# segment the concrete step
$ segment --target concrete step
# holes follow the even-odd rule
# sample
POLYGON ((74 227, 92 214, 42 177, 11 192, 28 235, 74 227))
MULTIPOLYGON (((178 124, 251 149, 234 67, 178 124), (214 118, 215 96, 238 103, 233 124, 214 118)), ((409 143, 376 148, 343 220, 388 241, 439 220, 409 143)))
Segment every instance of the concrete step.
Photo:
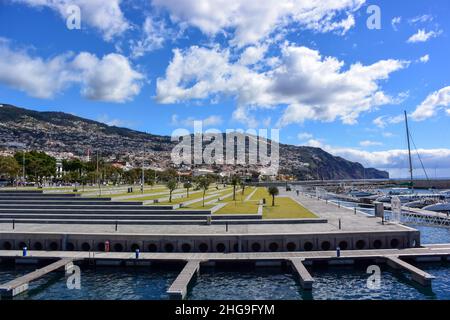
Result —
POLYGON ((47 199, 52 198, 61 199, 76 198, 80 198, 80 194, 34 194, 24 194, 20 195, 16 194, 0 194, 0 200, 3 199, 7 200, 8 199, 20 200, 24 199, 28 199, 32 200, 37 199, 47 199))
MULTIPOLYGON (((147 219, 149 220, 137 219, 111 219, 107 218, 99 219, 67 219, 69 218, 61 219, 16 218, 15 221, 16 226, 22 224, 64 224, 97 225, 115 225, 117 221, 119 225, 124 225, 193 225, 206 224, 206 217, 202 217, 202 219, 179 219, 167 219, 167 215, 157 220, 147 219)), ((229 219, 215 220, 213 215, 213 225, 243 225, 268 224, 272 225, 279 224, 286 224, 286 221, 278 220, 269 220, 255 219, 251 220, 241 219, 233 219, 233 217, 229 217, 229 219)), ((0 223, 11 224, 13 220, 0 217, 0 223)), ((305 223, 298 219, 289 221, 290 224, 305 223)))
POLYGON ((62 200, 25 200, 21 201, 11 200, 0 200, 0 206, 4 207, 11 206, 18 206, 41 205, 49 206, 54 205, 81 205, 85 206, 106 205, 114 205, 118 204, 122 206, 140 206, 144 203, 138 201, 128 202, 112 202, 109 200, 105 201, 89 200, 84 201, 62 200))
MULTIPOLYGON (((185 215, 189 214, 196 215, 204 215, 205 211, 188 210, 184 211, 154 210, 149 210, 117 209, 50 209, 31 209, 9 208, 11 209, 0 208, 0 215, 6 214, 10 215, 29 214, 57 214, 61 215, 76 214, 99 215, 143 215, 145 214, 150 215, 185 215)), ((206 210, 206 214, 210 214, 210 210, 206 210)))
POLYGON ((43 191, 41 190, 0 190, 0 195, 5 194, 39 194, 43 194, 43 191))
POLYGON ((190 214, 164 215, 152 214, 148 215, 144 214, 137 215, 129 214, 112 214, 108 215, 88 214, 68 214, 64 215, 58 214, 0 214, 0 219, 7 219, 11 222, 12 219, 18 220, 25 219, 50 220, 54 220, 56 219, 63 220, 67 219, 74 220, 109 220, 113 221, 120 220, 196 220, 200 220, 205 221, 208 215, 202 214, 198 214, 194 215, 190 214))
POLYGON ((59 201, 90 201, 94 200, 103 201, 109 201, 112 199, 110 198, 95 198, 73 197, 62 197, 57 195, 55 196, 50 196, 42 197, 34 196, 18 197, 0 196, 0 201, 14 201, 17 203, 19 203, 23 201, 38 201, 42 200, 59 201))
POLYGON ((130 205, 124 204, 120 202, 109 202, 106 204, 71 204, 67 205, 63 204, 24 204, 20 203, 16 204, 0 204, 0 212, 6 210, 15 209, 19 210, 21 209, 26 210, 30 209, 43 210, 55 210, 59 209, 76 210, 122 210, 120 209, 129 210, 142 210, 146 211, 155 210, 164 210, 160 208, 158 209, 150 209, 142 204, 138 205, 130 205))

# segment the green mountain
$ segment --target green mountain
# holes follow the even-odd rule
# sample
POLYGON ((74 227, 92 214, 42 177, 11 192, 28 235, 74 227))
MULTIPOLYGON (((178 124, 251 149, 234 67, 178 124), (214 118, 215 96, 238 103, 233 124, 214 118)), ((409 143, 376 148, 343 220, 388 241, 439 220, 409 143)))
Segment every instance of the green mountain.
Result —
MULTIPOLYGON (((143 160, 151 166, 163 168, 171 165, 170 154, 175 144, 169 136, 159 136, 124 128, 111 126, 95 121, 60 112, 41 112, 29 110, 6 104, 0 104, 0 150, 13 152, 22 149, 43 151, 56 155, 81 157, 99 151, 102 157, 111 160, 118 159, 139 166, 143 160)), ((359 163, 351 162, 340 157, 336 157, 319 148, 303 147, 280 144, 280 173, 294 175, 299 179, 378 179, 387 178, 389 173, 371 168, 365 168, 359 163)), ((256 170, 259 168, 250 166, 242 169, 256 170)), ((226 170, 219 166, 215 166, 215 170, 226 170)))

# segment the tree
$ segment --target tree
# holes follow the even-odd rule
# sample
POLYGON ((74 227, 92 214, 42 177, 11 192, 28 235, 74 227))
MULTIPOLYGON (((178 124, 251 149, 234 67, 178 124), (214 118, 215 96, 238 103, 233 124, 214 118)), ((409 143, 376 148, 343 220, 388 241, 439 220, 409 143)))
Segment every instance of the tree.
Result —
POLYGON ((5 176, 11 179, 19 174, 20 170, 20 166, 16 160, 15 158, 6 156, 7 157, 1 156, 0 157, 0 176, 5 176))
POLYGON ((242 192, 242 196, 244 196, 246 185, 245 181, 243 181, 241 182, 242 192))
POLYGON ((279 189, 275 186, 272 186, 268 188, 268 191, 269 193, 272 197, 272 206, 275 206, 275 195, 276 197, 279 193, 279 189))
POLYGON ((176 180, 169 180, 166 184, 166 186, 169 190, 169 201, 171 204, 172 200, 172 195, 173 191, 177 188, 177 184, 176 180))
POLYGON ((210 182, 209 178, 205 176, 206 177, 201 177, 198 181, 197 186, 198 184, 199 189, 203 190, 203 208, 205 205, 205 199, 206 191, 207 191, 209 187, 211 182, 210 182))
POLYGON ((151 169, 147 169, 146 171, 145 169, 144 175, 145 183, 146 183, 152 187, 155 185, 156 181, 156 171, 151 169))
POLYGON ((189 198, 189 189, 192 188, 192 183, 188 181, 189 182, 185 182, 183 186, 187 191, 187 198, 189 198))
POLYGON ((237 200, 236 199, 236 188, 240 181, 239 177, 235 175, 234 174, 231 180, 231 184, 233 187, 233 201, 237 200))
POLYGON ((24 157, 25 159, 25 163, 26 175, 29 176, 37 182, 38 178, 56 176, 56 159, 50 156, 43 152, 33 151, 25 153, 19 152, 14 155, 14 157, 18 163, 22 164, 24 157))

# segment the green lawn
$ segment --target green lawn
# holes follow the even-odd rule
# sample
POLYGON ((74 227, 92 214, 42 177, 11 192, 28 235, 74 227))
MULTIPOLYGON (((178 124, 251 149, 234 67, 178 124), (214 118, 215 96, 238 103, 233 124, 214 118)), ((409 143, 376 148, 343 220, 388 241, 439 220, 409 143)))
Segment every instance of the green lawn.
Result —
POLYGON ((267 200, 265 201, 267 201, 272 198, 269 193, 268 194, 267 188, 262 187, 258 187, 256 192, 255 193, 251 198, 250 200, 254 201, 258 201, 264 198, 267 200))
MULTIPOLYGON (((275 207, 271 206, 272 202, 272 198, 268 192, 267 188, 259 187, 249 201, 232 201, 230 198, 225 201, 228 204, 215 213, 218 214, 257 214, 259 202, 262 199, 266 198, 266 205, 263 209, 263 219, 288 219, 311 218, 316 218, 318 217, 294 200, 288 197, 275 197, 275 207)), ((248 188, 244 197, 237 194, 237 199, 241 200, 246 197, 254 191, 254 188, 248 188)))
MULTIPOLYGON (((199 191, 201 192, 191 193, 190 192, 189 197, 186 197, 174 199, 170 202, 168 201, 159 203, 159 204, 164 205, 168 205, 179 204, 184 202, 203 198, 203 191, 199 191)), ((206 192, 206 197, 218 192, 217 197, 219 197, 228 194, 230 191, 230 189, 221 189, 217 190, 216 188, 212 188, 206 192)), ((206 199, 205 202, 211 201, 213 199, 206 199)), ((196 205, 198 203, 196 203, 192 205, 196 205)), ((186 193, 183 194, 186 195, 186 193)))
POLYGON ((318 218, 314 214, 289 197, 276 197, 275 201, 275 205, 276 206, 272 207, 270 199, 267 203, 263 210, 263 219, 287 219, 310 218, 318 218))
POLYGON ((253 201, 241 202, 243 201, 229 201, 226 205, 216 212, 214 213, 217 214, 257 214, 258 210, 258 206, 257 202, 253 201))

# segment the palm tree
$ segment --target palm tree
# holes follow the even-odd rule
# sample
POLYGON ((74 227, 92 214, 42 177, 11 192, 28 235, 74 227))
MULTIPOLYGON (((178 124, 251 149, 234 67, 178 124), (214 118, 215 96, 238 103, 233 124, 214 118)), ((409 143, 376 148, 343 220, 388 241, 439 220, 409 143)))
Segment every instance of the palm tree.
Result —
POLYGON ((189 189, 192 188, 192 183, 188 181, 189 182, 185 182, 183 186, 187 191, 187 198, 189 198, 189 189))
POLYGON ((237 200, 236 199, 236 188, 240 181, 239 177, 235 175, 234 175, 231 180, 231 184, 233 187, 233 201, 237 200))
POLYGON ((197 184, 200 189, 203 190, 203 208, 205 205, 205 198, 206 192, 208 189, 210 185, 210 180, 205 176, 206 177, 201 177, 198 182, 198 184, 197 184))
POLYGON ((244 196, 246 185, 245 181, 243 181, 241 182, 242 192, 242 196, 244 196))
POLYGON ((177 184, 176 180, 172 179, 173 180, 169 180, 166 184, 166 186, 169 190, 169 201, 171 204, 172 200, 172 195, 173 191, 177 188, 177 184))
POLYGON ((268 188, 268 191, 269 193, 272 197, 272 206, 275 206, 275 195, 276 197, 279 193, 279 189, 275 186, 272 186, 268 188))

